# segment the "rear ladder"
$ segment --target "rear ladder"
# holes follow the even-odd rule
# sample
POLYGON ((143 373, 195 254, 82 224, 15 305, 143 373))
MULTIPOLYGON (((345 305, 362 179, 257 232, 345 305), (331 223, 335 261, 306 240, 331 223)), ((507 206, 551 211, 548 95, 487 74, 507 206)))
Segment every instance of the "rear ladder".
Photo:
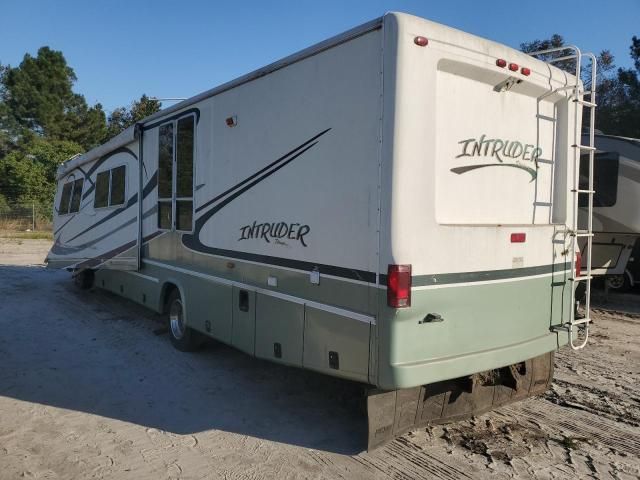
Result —
POLYGON ((549 63, 571 60, 575 61, 575 83, 555 89, 545 96, 561 91, 567 91, 572 92, 570 98, 575 104, 574 135, 572 144, 574 173, 571 191, 573 208, 573 216, 567 230, 571 238, 571 258, 575 261, 579 253, 579 240, 585 237, 584 254, 580 256, 586 260, 586 274, 578 274, 577 269, 572 269, 571 307, 570 320, 561 325, 555 326, 553 330, 564 330, 568 332, 570 347, 575 350, 581 349, 587 344, 589 335, 592 269, 592 247, 593 235, 592 224, 594 185, 593 177, 595 148, 594 141, 595 136, 596 80, 597 61, 595 55, 591 53, 582 53, 576 46, 566 46, 529 53, 534 56, 565 52, 568 54, 544 60, 549 63), (591 77, 590 90, 583 91, 580 84, 583 62, 583 57, 587 57, 591 64, 591 77), (589 109, 588 141, 587 145, 582 144, 582 132, 578 125, 582 124, 579 114, 580 110, 578 106, 589 109), (580 195, 587 195, 587 222, 586 229, 579 229, 578 216, 580 195), (580 189, 580 159, 583 152, 588 152, 587 189, 580 189), (584 316, 579 318, 576 297, 576 289, 581 282, 585 283, 585 293, 584 316))

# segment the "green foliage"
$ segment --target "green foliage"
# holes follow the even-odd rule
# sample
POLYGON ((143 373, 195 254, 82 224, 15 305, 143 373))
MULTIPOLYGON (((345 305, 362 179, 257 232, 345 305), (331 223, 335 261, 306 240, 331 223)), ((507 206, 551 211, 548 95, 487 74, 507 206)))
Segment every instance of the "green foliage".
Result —
POLYGON ((640 38, 633 36, 630 51, 630 55, 634 62, 634 68, 625 69, 619 68, 615 77, 605 80, 598 90, 599 96, 598 101, 599 105, 597 113, 598 127, 606 133, 636 138, 640 138, 640 38))
MULTIPOLYGON (((610 51, 604 50, 597 56, 598 68, 598 82, 596 90, 596 102, 598 106, 596 113, 596 128, 607 134, 640 138, 640 39, 634 36, 630 49, 631 56, 634 61, 635 69, 615 69, 614 58, 610 51)), ((550 39, 521 43, 521 50, 527 53, 565 46, 564 38, 560 35, 554 34, 550 39)), ((554 62, 555 65, 571 73, 575 73, 575 61, 570 59, 554 62)), ((540 55, 536 57, 546 61, 570 54, 566 51, 540 55)), ((587 90, 591 88, 590 71, 582 79, 587 90)))
POLYGON ((106 129, 105 115, 100 104, 89 108, 83 96, 73 92, 72 88, 77 78, 72 68, 68 66, 62 52, 52 50, 48 47, 39 48, 36 58, 27 53, 18 67, 5 67, 2 73, 2 101, 5 105, 4 109, 8 114, 7 122, 47 138, 73 141, 88 149, 99 144, 104 136, 106 129))
POLYGON ((104 141, 109 140, 133 124, 157 112, 161 109, 160 101, 150 98, 144 93, 139 100, 135 101, 128 107, 120 107, 114 110, 109 116, 107 123, 107 129, 104 141))
POLYGON ((56 172, 59 165, 74 155, 83 151, 81 145, 65 140, 48 140, 32 134, 23 139, 19 145, 8 154, 0 159, 0 190, 6 203, 36 203, 42 208, 50 209, 56 186, 56 172))

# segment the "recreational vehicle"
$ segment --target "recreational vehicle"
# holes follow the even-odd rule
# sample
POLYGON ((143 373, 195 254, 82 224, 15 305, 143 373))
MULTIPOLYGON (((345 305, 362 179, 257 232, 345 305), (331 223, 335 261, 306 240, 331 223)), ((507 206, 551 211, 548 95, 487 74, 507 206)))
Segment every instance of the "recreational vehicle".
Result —
MULTIPOLYGON (((593 200, 593 246, 592 275, 604 276, 609 288, 624 290, 633 286, 639 279, 634 276, 633 269, 628 268, 635 243, 640 236, 640 140, 636 139, 600 134, 595 134, 596 155, 594 167, 595 192, 593 200)), ((588 157, 583 156, 581 167, 583 175, 582 184, 585 189, 588 157)), ((580 214, 586 217, 588 213, 586 208, 582 208, 580 214)), ((587 207, 583 200, 581 206, 587 207)))
MULTIPOLYGON (((593 197, 577 188, 580 153, 591 149, 580 143, 582 110, 594 106, 577 77, 512 48, 407 14, 391 13, 147 117, 108 142, 60 166, 55 204, 55 239, 47 264, 71 270, 81 285, 106 289, 166 315, 171 341, 180 350, 194 350, 202 338, 210 337, 256 357, 348 379, 366 385, 370 449, 418 425, 452 420, 547 390, 552 377, 554 351, 567 343, 578 349, 585 343, 590 318, 574 316, 575 283, 589 280, 588 267, 581 274, 576 238, 591 238, 577 227, 578 196, 593 197)), ((583 63, 589 58, 571 46, 562 55, 583 63)))

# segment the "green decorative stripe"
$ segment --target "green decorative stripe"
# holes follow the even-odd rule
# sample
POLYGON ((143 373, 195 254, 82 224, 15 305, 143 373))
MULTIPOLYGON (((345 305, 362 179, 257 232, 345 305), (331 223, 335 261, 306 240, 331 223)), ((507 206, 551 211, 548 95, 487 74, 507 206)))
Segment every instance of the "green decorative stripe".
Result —
MULTIPOLYGON (((564 271, 571 269, 572 267, 570 263, 554 264, 530 267, 498 270, 467 272, 455 273, 433 274, 412 276, 412 286, 416 287, 437 285, 486 281, 525 277, 564 271)), ((387 285, 387 280, 386 275, 380 275, 380 285, 387 285)))

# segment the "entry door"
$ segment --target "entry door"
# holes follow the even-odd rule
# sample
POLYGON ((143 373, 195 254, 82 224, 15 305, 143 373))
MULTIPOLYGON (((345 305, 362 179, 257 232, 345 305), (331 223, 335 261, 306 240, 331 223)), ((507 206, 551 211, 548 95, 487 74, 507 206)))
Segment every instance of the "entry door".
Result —
POLYGON ((159 126, 158 171, 158 226, 159 230, 189 232, 193 231, 193 208, 195 153, 195 115, 189 115, 176 120, 159 126))

